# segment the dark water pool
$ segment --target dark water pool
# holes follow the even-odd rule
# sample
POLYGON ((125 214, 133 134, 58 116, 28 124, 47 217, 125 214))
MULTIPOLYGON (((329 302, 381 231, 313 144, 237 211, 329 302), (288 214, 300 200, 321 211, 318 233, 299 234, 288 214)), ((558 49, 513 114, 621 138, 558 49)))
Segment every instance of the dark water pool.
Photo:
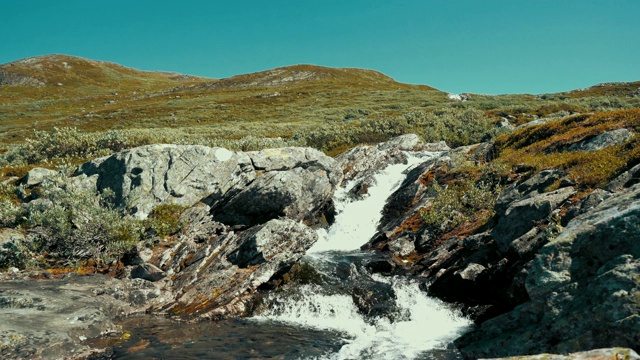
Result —
MULTIPOLYGON (((126 334, 122 338, 101 339, 102 345, 107 342, 112 348, 110 358, 119 359, 256 359, 341 359, 337 354, 341 347, 349 341, 341 333, 315 330, 274 322, 240 319, 211 322, 185 323, 159 317, 145 316, 133 316, 119 322, 126 334)), ((420 355, 417 359, 457 360, 463 358, 454 350, 433 350, 420 355)), ((373 355, 368 359, 383 359, 378 356, 373 355)))

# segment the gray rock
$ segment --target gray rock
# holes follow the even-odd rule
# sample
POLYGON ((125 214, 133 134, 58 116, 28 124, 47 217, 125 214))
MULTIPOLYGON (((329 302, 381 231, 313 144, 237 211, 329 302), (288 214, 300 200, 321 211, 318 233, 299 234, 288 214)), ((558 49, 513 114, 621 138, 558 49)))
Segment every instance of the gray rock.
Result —
POLYGON ((578 205, 571 208, 569 210, 562 219, 565 226, 567 222, 579 215, 585 213, 594 208, 598 205, 603 201, 612 196, 611 192, 601 189, 596 189, 584 198, 578 205))
POLYGON ((636 185, 627 192, 619 193, 604 201, 590 211, 573 219, 555 240, 544 246, 536 257, 527 281, 527 290, 531 297, 542 296, 557 287, 575 281, 594 275, 601 266, 615 257, 624 254, 630 254, 639 259, 640 256, 640 221, 640 185, 636 185))
POLYGON ((91 176, 88 176, 84 174, 80 174, 80 175, 68 178, 65 181, 65 186, 68 191, 77 192, 84 192, 97 193, 97 183, 99 175, 95 174, 91 176))
POLYGON ((131 278, 134 279, 138 278, 149 281, 154 282, 158 281, 166 277, 166 273, 157 267, 152 264, 141 264, 134 268, 131 272, 131 278))
POLYGON ((342 180, 342 170, 333 159, 327 156, 323 153, 313 148, 287 147, 283 148, 267 149, 255 152, 247 152, 256 170, 260 170, 268 172, 290 170, 295 168, 310 169, 325 170, 332 186, 336 186, 340 184, 342 180))
POLYGON ((233 153, 225 149, 193 145, 148 145, 121 152, 108 157, 94 160, 80 166, 79 172, 89 176, 98 174, 97 185, 99 192, 109 188, 115 192, 115 200, 118 205, 128 209, 139 218, 145 218, 156 205, 163 203, 172 203, 185 206, 191 206, 201 200, 209 204, 214 204, 229 192, 237 192, 256 177, 249 157, 243 153, 233 153))
POLYGON ((415 241, 408 236, 403 236, 405 237, 400 237, 393 240, 388 243, 389 251, 393 254, 400 257, 404 257, 408 255, 415 250, 415 244, 414 246, 415 241))
POLYGON ((404 153, 409 151, 415 154, 433 157, 433 153, 442 153, 451 149, 444 142, 432 143, 424 143, 416 134, 407 134, 392 139, 384 143, 381 143, 375 146, 360 146, 350 149, 336 157, 339 166, 343 169, 344 175, 344 180, 351 180, 357 178, 362 178, 376 173, 385 168, 389 165, 403 163, 407 163, 407 155, 404 153))
POLYGON ((406 134, 394 138, 384 143, 381 143, 378 147, 380 150, 397 149, 404 151, 413 151, 422 150, 425 144, 416 134, 406 134))
MULTIPOLYGON (((166 251, 158 265, 172 278, 171 290, 177 297, 168 301, 161 307, 162 311, 186 317, 198 317, 217 318, 247 314, 253 305, 253 295, 258 287, 268 282, 275 276, 290 268, 317 239, 317 233, 299 222, 288 219, 280 220, 274 219, 238 234, 232 232, 219 234, 212 233, 205 242, 197 243, 191 239, 188 230, 180 239, 176 245, 166 251)), ((195 227, 211 227, 214 223, 203 222, 195 227)))
POLYGON ((458 340, 457 345, 466 357, 473 358, 542 353, 566 353, 613 346, 634 347, 640 342, 640 286, 640 243, 640 184, 628 190, 614 195, 586 213, 571 220, 559 236, 542 247, 529 267, 524 286, 531 299, 511 311, 483 323, 481 327, 458 340))
POLYGON ((24 251, 24 245, 26 241, 25 235, 18 231, 13 229, 0 229, 0 270, 11 268, 9 267, 23 268, 27 257, 24 251))
POLYGON ((360 177, 364 177, 374 174, 389 165, 407 162, 407 157, 399 148, 389 148, 382 150, 375 146, 369 146, 363 145, 351 149, 339 155, 335 158, 339 165, 343 170, 344 176, 344 180, 351 180, 360 177))
POLYGON ((508 118, 502 117, 500 122, 498 124, 498 128, 503 129, 507 131, 513 131, 515 128, 515 126, 514 126, 510 123, 508 118))
POLYGON ((568 151, 594 151, 604 149, 611 146, 622 144, 632 137, 634 134, 627 129, 623 128, 605 132, 590 139, 576 143, 567 148, 568 151))
POLYGON ((637 275, 640 270, 640 261, 627 255, 613 260, 601 268, 596 276, 576 282, 569 283, 546 294, 523 304, 509 312, 484 322, 478 329, 464 335, 456 341, 456 345, 466 358, 500 357, 544 353, 566 353, 617 346, 634 348, 640 341, 640 320, 638 316, 640 309, 640 280, 637 275))
POLYGON ((480 273, 486 269, 486 267, 482 265, 474 263, 469 263, 467 267, 460 271, 456 271, 456 275, 458 275, 461 279, 469 281, 474 281, 478 277, 480 273))
POLYGON ((533 227, 532 229, 518 238, 511 242, 510 247, 510 251, 516 254, 521 258, 529 258, 537 253, 537 252, 542 246, 548 242, 548 234, 536 227, 533 227))
POLYGON ((628 188, 640 182, 640 164, 633 166, 630 170, 624 172, 609 183, 604 189, 608 191, 615 192, 628 188))
POLYGON ((503 216, 499 219, 498 223, 492 231, 494 239, 502 251, 507 251, 512 241, 528 232, 535 226, 537 222, 546 218, 551 215, 552 211, 573 195, 576 190, 572 187, 568 187, 559 189, 555 191, 540 194, 514 202, 508 207, 503 216))
POLYGON ((85 340, 111 333, 121 333, 121 329, 112 322, 116 317, 145 310, 129 301, 130 295, 137 292, 139 301, 147 304, 147 298, 142 297, 144 293, 158 295, 157 291, 139 284, 127 283, 100 275, 83 276, 67 275, 62 278, 45 280, 1 278, 0 286, 0 356, 7 359, 34 358, 60 359, 65 358, 84 358, 94 352, 103 350, 86 344, 85 340))
POLYGON ((369 195, 369 190, 371 187, 376 185, 376 181, 374 176, 370 175, 357 181, 357 183, 352 186, 348 193, 350 197, 354 200, 361 200, 365 198, 369 195))
POLYGON ((581 352, 577 352, 563 355, 557 354, 547 354, 529 355, 512 357, 498 358, 492 360, 609 360, 607 359, 616 360, 640 360, 640 356, 633 350, 628 348, 606 348, 604 349, 599 349, 581 352))
POLYGON ((561 178, 563 174, 562 171, 555 169, 550 169, 548 170, 543 170, 530 178, 522 182, 513 184, 501 192, 496 202, 495 209, 499 215, 503 214, 512 203, 520 199, 533 196, 542 193, 550 186, 561 178))
POLYGON ((268 172, 260 176, 247 187, 221 205, 212 207, 212 213, 215 220, 233 226, 244 228, 263 223, 274 218, 285 217, 299 221, 305 220, 311 223, 317 223, 323 209, 331 200, 335 188, 332 184, 324 169, 311 169, 296 168, 288 171, 276 171, 268 172))
POLYGON ((24 185, 28 187, 33 187, 41 184, 48 179, 52 179, 60 177, 60 174, 56 171, 44 168, 34 168, 29 171, 24 177, 20 179, 20 184, 24 185))

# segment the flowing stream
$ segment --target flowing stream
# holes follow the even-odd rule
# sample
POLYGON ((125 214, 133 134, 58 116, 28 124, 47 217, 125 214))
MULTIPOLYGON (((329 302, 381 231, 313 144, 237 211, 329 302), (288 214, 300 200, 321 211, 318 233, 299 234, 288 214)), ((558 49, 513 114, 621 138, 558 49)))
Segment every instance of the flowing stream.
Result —
POLYGON ((319 284, 310 284, 288 291, 273 294, 267 311, 256 317, 265 321, 273 321, 315 329, 341 333, 344 343, 340 350, 317 357, 324 359, 407 359, 443 357, 455 358, 455 352, 447 350, 449 343, 470 327, 470 322, 439 301, 428 297, 419 287, 417 282, 407 278, 385 277, 370 274, 365 264, 374 255, 358 251, 375 233, 386 200, 400 185, 405 176, 406 169, 424 160, 416 157, 409 157, 409 164, 391 165, 374 176, 374 184, 368 191, 368 197, 358 201, 350 200, 349 191, 356 181, 338 190, 335 196, 337 214, 334 224, 326 231, 320 228, 318 242, 309 250, 302 262, 319 272, 322 279, 319 284), (358 301, 363 302, 371 301, 376 302, 373 306, 356 306, 358 301))
POLYGON ((129 342, 128 349, 120 349, 116 357, 127 358, 182 358, 259 359, 266 358, 291 359, 460 359, 460 355, 451 347, 451 342, 470 328, 471 322, 440 301, 428 297, 415 280, 402 277, 387 277, 371 274, 367 268, 379 255, 359 250, 375 233, 386 200, 399 186, 405 176, 405 169, 426 159, 410 157, 409 164, 392 165, 375 175, 375 180, 364 199, 352 200, 348 193, 355 181, 338 190, 334 198, 337 212, 334 224, 327 230, 319 229, 319 241, 310 249, 301 262, 309 280, 298 286, 288 286, 269 295, 257 315, 249 319, 231 320, 214 323, 184 325, 185 329, 176 334, 176 324, 167 319, 157 319, 152 323, 142 318, 131 318, 125 327, 134 328, 136 334, 129 342))

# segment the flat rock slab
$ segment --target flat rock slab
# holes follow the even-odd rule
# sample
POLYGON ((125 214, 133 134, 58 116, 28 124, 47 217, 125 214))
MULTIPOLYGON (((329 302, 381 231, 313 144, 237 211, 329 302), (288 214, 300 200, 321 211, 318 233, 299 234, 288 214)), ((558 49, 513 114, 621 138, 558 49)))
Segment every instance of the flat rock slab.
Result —
POLYGON ((25 279, 21 280, 0 280, 0 357, 5 359, 14 358, 61 358, 86 356, 95 350, 84 344, 85 340, 105 334, 120 331, 112 322, 113 317, 129 310, 127 302, 116 298, 119 291, 123 290, 119 281, 103 276, 68 276, 62 279, 46 280, 25 279))

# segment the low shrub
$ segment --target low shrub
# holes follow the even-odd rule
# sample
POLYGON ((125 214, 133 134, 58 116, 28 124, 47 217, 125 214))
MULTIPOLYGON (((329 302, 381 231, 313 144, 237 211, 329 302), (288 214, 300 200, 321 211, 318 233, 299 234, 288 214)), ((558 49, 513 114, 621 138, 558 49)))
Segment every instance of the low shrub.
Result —
POLYGON ((155 207, 151 212, 145 222, 145 227, 148 229, 153 229, 159 237, 163 237, 175 234, 182 230, 185 224, 181 221, 181 216, 186 207, 174 204, 162 204, 155 207))
POLYGON ((484 217, 484 222, 493 216, 493 208, 499 191, 492 186, 481 181, 476 183, 471 180, 457 180, 451 182, 445 189, 435 181, 432 184, 435 195, 428 210, 423 211, 422 216, 425 223, 436 235, 447 233, 462 224, 470 220, 471 217, 480 214, 484 217))
POLYGON ((103 195, 96 195, 90 192, 78 191, 67 191, 50 183, 44 183, 39 192, 39 198, 30 202, 24 209, 20 222, 29 229, 31 242, 27 245, 32 252, 42 254, 47 258, 66 262, 69 266, 80 260, 93 259, 100 263, 109 263, 127 251, 141 239, 144 228, 142 222, 129 216, 121 214, 118 210, 112 207, 107 200, 111 195, 107 192, 103 195))

